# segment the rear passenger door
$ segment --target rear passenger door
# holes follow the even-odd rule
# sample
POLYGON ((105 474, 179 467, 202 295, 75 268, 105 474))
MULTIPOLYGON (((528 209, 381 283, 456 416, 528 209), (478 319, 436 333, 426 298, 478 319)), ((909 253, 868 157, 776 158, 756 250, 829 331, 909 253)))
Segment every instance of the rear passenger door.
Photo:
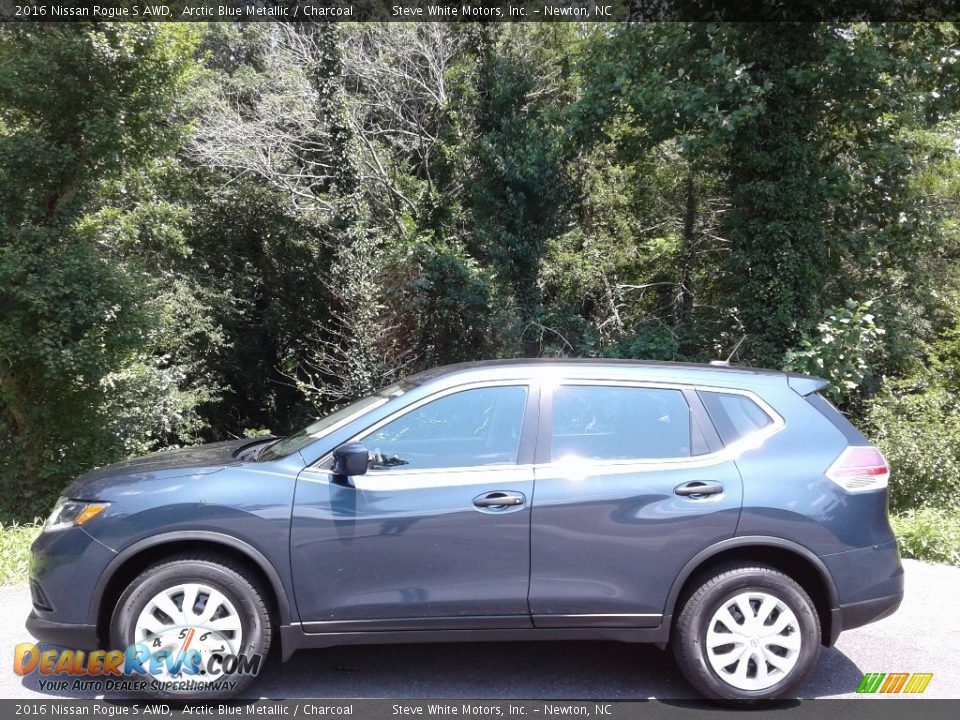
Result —
POLYGON ((532 513, 530 607, 535 627, 654 627, 660 624, 667 594, 680 569, 698 551, 735 533, 742 500, 741 478, 733 461, 723 449, 694 389, 677 386, 571 381, 543 391, 532 513))

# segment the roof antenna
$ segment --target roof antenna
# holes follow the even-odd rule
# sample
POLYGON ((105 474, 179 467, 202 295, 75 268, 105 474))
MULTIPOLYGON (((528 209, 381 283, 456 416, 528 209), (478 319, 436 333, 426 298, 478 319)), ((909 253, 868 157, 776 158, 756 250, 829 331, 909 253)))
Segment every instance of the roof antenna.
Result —
POLYGON ((731 352, 725 360, 716 360, 710 361, 709 365, 716 366, 729 367, 731 359, 734 357, 747 336, 745 333, 736 344, 731 352))

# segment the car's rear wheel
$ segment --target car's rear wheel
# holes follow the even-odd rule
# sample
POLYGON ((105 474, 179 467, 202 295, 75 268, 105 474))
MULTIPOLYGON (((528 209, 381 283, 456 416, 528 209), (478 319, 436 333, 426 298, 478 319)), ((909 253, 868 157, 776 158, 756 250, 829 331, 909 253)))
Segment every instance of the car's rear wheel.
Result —
POLYGON ((750 564, 736 564, 717 569, 716 574, 704 579, 686 600, 676 623, 672 645, 680 669, 699 692, 709 698, 733 701, 751 701, 779 698, 791 695, 809 675, 819 655, 820 641, 820 624, 815 607, 808 595, 794 580, 773 568, 750 564))
POLYGON ((124 650, 137 645, 144 670, 153 665, 153 672, 129 679, 147 683, 146 692, 162 697, 183 700, 225 698, 236 695, 250 684, 269 653, 272 625, 264 594, 258 582, 245 568, 215 556, 181 555, 153 564, 131 582, 119 599, 111 621, 111 647, 124 650), (237 673, 238 664, 253 672, 237 673))

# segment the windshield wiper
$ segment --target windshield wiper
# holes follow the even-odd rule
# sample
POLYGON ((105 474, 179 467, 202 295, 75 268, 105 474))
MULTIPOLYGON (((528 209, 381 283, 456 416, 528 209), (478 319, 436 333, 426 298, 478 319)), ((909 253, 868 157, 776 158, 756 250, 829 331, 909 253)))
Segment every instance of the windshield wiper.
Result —
POLYGON ((282 437, 278 437, 264 444, 260 447, 255 450, 251 457, 252 460, 257 461, 259 460, 261 456, 267 449, 271 448, 278 443, 284 438, 282 437))

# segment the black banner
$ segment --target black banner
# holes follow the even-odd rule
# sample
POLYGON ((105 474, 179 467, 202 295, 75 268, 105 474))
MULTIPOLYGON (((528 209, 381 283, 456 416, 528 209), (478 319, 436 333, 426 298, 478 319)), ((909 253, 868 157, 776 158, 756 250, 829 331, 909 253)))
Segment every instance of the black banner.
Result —
POLYGON ((733 0, 179 0, 172 2, 141 0, 0 0, 0 21, 47 22, 103 21, 326 22, 336 21, 359 22, 528 22, 759 21, 843 22, 852 21, 919 21, 954 20, 960 17, 960 0, 744 0, 740 2, 733 0))

